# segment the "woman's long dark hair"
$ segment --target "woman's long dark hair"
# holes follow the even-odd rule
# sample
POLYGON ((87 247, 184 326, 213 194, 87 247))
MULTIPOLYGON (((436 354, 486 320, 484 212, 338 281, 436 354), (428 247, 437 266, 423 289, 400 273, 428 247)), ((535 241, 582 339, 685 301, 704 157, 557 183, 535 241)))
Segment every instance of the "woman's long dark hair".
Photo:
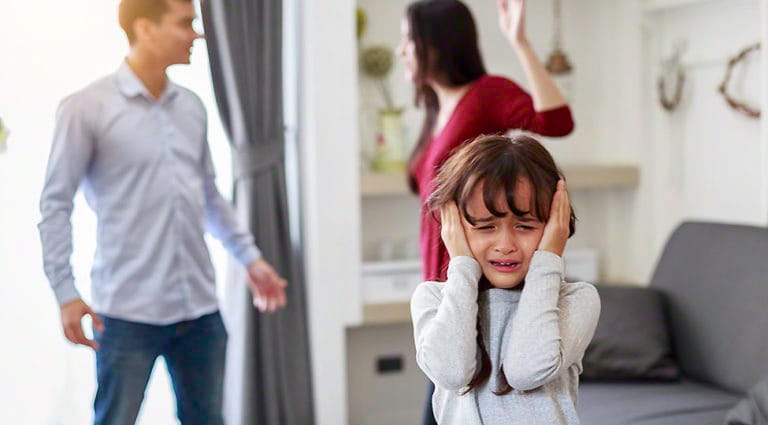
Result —
POLYGON ((450 87, 459 87, 475 81, 486 73, 478 43, 477 31, 473 17, 467 6, 459 0, 419 0, 409 5, 406 11, 406 17, 409 26, 410 36, 414 43, 417 66, 415 103, 417 107, 423 104, 426 112, 419 138, 409 160, 409 170, 413 170, 413 166, 423 152, 430 139, 440 107, 436 93, 427 83, 428 78, 450 87))
MULTIPOLYGON (((498 193, 504 193, 508 209, 513 214, 520 216, 530 213, 545 224, 549 217, 551 202, 556 191, 558 180, 562 177, 562 173, 545 147, 532 137, 524 135, 509 137, 498 135, 476 137, 459 148, 442 166, 435 179, 435 190, 426 201, 426 207, 433 215, 444 206, 452 202, 457 205, 462 216, 470 223, 475 224, 467 209, 468 203, 475 189, 482 183, 484 205, 495 217, 503 217, 506 213, 496 203, 498 193), (517 184, 520 179, 525 179, 530 183, 532 195, 527 211, 517 208, 514 201, 517 184)), ((467 393, 489 379, 491 372, 491 361, 484 345, 478 316, 477 325, 477 342, 480 353, 480 365, 463 394, 467 393)), ((508 394, 513 389, 508 383, 502 369, 500 370, 499 387, 493 392, 498 395, 508 394)), ((575 215, 572 207, 569 222, 569 237, 575 233, 575 215)), ((478 284, 481 290, 491 288, 490 282, 483 276, 478 284)))

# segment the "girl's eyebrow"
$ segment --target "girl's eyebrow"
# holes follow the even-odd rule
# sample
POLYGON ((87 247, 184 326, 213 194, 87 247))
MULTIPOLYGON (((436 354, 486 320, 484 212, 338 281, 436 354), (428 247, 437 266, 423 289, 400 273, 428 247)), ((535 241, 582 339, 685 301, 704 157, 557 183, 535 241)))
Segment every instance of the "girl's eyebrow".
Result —
POLYGON ((529 213, 523 216, 516 216, 518 221, 525 222, 534 222, 539 220, 533 216, 529 213))
POLYGON ((470 216, 474 222, 478 223, 482 223, 494 221, 495 220, 499 217, 491 216, 480 218, 475 218, 470 216))

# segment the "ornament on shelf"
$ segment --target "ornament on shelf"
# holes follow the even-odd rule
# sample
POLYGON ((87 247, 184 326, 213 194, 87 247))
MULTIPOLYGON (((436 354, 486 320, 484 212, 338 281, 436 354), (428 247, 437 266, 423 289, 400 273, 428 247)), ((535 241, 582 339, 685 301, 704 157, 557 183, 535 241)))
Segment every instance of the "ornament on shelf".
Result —
POLYGON ((554 0, 554 47, 547 60, 545 66, 557 84, 565 98, 570 100, 573 88, 573 67, 562 47, 561 1, 562 0, 554 0))

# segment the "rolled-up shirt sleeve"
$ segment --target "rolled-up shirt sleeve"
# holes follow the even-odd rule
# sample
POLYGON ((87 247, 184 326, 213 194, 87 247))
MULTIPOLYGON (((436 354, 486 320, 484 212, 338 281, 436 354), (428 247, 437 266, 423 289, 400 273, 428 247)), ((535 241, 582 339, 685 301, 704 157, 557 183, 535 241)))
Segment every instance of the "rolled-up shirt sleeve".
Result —
POLYGON ((63 100, 59 106, 56 117, 56 125, 40 202, 41 221, 38 226, 42 245, 44 270, 57 300, 60 305, 81 297, 75 286, 70 259, 73 251, 71 218, 74 197, 92 158, 94 149, 94 137, 88 122, 87 111, 75 96, 63 100))

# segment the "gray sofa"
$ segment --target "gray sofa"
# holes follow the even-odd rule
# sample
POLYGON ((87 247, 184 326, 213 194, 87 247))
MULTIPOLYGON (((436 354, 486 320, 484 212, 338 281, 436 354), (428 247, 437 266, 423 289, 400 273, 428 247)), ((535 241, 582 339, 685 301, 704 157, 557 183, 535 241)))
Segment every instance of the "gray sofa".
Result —
POLYGON ((668 240, 647 291, 655 290, 663 294, 672 355, 680 370, 680 379, 668 382, 616 380, 581 382, 578 406, 582 423, 588 425, 723 425, 728 411, 760 380, 768 376, 768 228, 697 222, 687 222, 677 228, 668 240))

